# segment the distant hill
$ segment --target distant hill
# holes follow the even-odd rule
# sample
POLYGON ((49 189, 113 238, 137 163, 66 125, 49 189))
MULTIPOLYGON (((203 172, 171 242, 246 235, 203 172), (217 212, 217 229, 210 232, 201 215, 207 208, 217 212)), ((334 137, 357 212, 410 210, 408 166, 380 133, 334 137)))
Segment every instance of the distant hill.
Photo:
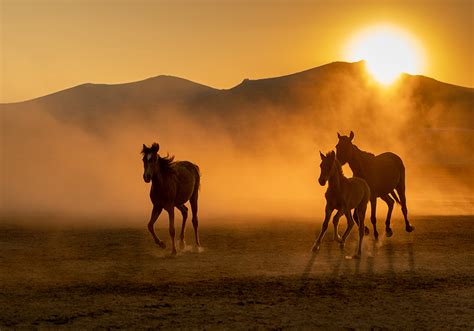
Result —
MULTIPOLYGON (((309 109, 324 116, 327 112, 337 113, 344 110, 346 103, 361 105, 360 115, 370 115, 370 108, 384 106, 379 103, 373 105, 374 97, 380 91, 380 87, 373 83, 365 72, 363 62, 350 63, 336 62, 282 77, 254 80, 246 79, 240 84, 230 89, 220 90, 172 76, 159 76, 136 82, 112 85, 102 84, 85 84, 24 102, 0 105, 1 109, 38 109, 52 114, 60 120, 86 127, 90 125, 100 129, 99 121, 123 113, 133 114, 138 120, 150 114, 159 114, 170 109, 183 111, 198 119, 202 116, 213 116, 226 120, 256 115, 263 110, 271 109, 277 112, 304 113, 309 109)), ((427 77, 404 74, 393 89, 400 99, 410 98, 413 109, 413 119, 426 128, 453 128, 474 129, 474 89, 447 84, 427 77)))
POLYGON ((158 110, 163 107, 180 107, 196 96, 212 92, 212 88, 183 79, 170 76, 158 76, 136 82, 112 85, 104 84, 95 84, 87 83, 28 101, 1 105, 0 107, 6 110, 10 109, 23 110, 35 109, 50 113, 62 121, 75 123, 81 126, 95 125, 104 117, 113 116, 124 112, 145 113, 151 110, 158 110))

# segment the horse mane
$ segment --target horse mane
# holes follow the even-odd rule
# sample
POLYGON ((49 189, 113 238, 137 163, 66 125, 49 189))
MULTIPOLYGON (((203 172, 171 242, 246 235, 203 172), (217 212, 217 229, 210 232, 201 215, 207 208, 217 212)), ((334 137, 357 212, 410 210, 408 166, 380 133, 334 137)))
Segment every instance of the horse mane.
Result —
POLYGON ((173 166, 175 162, 174 161, 174 156, 169 156, 169 153, 167 156, 163 157, 162 157, 158 155, 158 159, 160 166, 160 171, 163 173, 168 173, 166 174, 175 173, 175 170, 173 166))
POLYGON ((353 144, 354 148, 360 153, 364 156, 369 157, 375 157, 375 154, 365 151, 362 150, 357 146, 353 144))
POLYGON ((331 152, 326 153, 326 157, 330 157, 331 154, 334 154, 334 164, 336 165, 338 172, 344 176, 344 175, 343 171, 342 166, 339 161, 335 156, 335 155, 334 151, 329 151, 331 152))
POLYGON ((338 159, 336 158, 334 162, 336 166, 339 173, 344 177, 345 177, 343 171, 342 167, 338 159))

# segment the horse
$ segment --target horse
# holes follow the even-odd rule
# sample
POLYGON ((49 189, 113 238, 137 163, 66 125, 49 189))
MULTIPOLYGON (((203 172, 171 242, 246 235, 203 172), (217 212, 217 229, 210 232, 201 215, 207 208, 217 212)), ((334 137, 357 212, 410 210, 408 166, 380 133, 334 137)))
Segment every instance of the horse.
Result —
POLYGON ((144 143, 141 153, 143 155, 144 171, 143 178, 146 183, 152 182, 150 192, 150 198, 153 205, 151 216, 148 225, 148 229, 157 245, 164 249, 167 245, 157 237, 154 230, 154 225, 163 209, 167 211, 169 215, 169 232, 172 244, 172 255, 176 255, 174 216, 174 208, 179 209, 183 216, 180 238, 180 248, 184 249, 185 245, 184 236, 188 210, 185 204, 189 200, 192 211, 192 222, 194 230, 195 239, 195 243, 198 248, 200 247, 198 232, 198 194, 200 186, 200 171, 198 166, 188 161, 181 161, 175 162, 173 157, 162 157, 158 154, 159 148, 159 143, 154 143, 148 148, 144 143))
POLYGON ((320 248, 320 244, 326 232, 333 211, 338 210, 333 219, 334 229, 334 239, 340 243, 341 247, 344 247, 345 240, 350 233, 355 222, 359 228, 359 240, 357 253, 353 257, 359 259, 361 255, 362 243, 365 232, 364 220, 368 202, 370 198, 370 189, 367 183, 364 179, 355 177, 351 178, 346 178, 343 173, 341 165, 337 159, 334 150, 325 155, 320 152, 322 162, 320 163, 321 172, 318 181, 322 187, 328 182, 328 188, 325 194, 326 201, 325 214, 325 218, 323 222, 321 231, 313 246, 312 251, 317 252, 320 248), (347 227, 342 237, 340 237, 337 230, 339 219, 344 214, 347 219, 347 227), (353 218, 351 214, 351 209, 355 209, 353 218))
POLYGON ((336 156, 342 165, 348 163, 354 175, 366 180, 371 190, 371 196, 370 200, 371 206, 371 222, 373 226, 375 240, 379 239, 376 224, 376 208, 377 198, 379 197, 387 203, 388 211, 386 221, 386 236, 391 237, 393 232, 390 226, 390 220, 394 204, 394 200, 401 205, 402 212, 405 220, 405 228, 407 232, 412 232, 415 228, 410 223, 408 219, 408 213, 405 192, 405 168, 402 159, 397 155, 390 152, 386 152, 375 156, 374 154, 360 150, 357 146, 352 143, 355 134, 351 131, 349 136, 343 136, 338 133, 339 140, 336 146, 336 156), (395 189, 398 195, 395 193, 395 189))

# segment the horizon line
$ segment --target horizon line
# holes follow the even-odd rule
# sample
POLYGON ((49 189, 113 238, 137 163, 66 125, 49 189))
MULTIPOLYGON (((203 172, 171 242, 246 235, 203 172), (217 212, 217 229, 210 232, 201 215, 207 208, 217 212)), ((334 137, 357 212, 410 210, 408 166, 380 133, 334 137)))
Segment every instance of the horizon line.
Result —
MULTIPOLYGON (((247 81, 256 81, 281 78, 296 75, 320 68, 334 64, 340 63, 349 64, 361 64, 365 62, 365 60, 353 61, 355 62, 343 61, 335 61, 327 63, 307 69, 286 74, 280 76, 276 76, 252 79, 244 78, 237 84, 229 88, 219 88, 207 85, 185 78, 169 74, 161 74, 152 76, 142 79, 125 82, 115 83, 103 83, 85 82, 42 95, 28 99, 18 101, 4 102, 0 102, 0 105, 9 105, 31 101, 42 98, 87 85, 101 86, 116 86, 132 84, 143 82, 161 77, 175 78, 186 81, 208 88, 219 91, 226 91, 231 90, 241 85, 247 81)), ((414 77, 422 77, 430 79, 440 83, 457 87, 469 89, 474 89, 474 87, 459 85, 441 81, 431 77, 420 74, 411 74, 403 72, 399 75, 406 75, 414 77)))

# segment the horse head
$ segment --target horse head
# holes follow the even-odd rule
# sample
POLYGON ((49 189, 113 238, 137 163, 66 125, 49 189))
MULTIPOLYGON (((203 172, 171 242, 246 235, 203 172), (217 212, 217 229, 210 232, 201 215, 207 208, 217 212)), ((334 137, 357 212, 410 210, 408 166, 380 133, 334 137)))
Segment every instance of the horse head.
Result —
POLYGON ((324 186, 333 173, 334 171, 334 164, 336 157, 335 153, 336 152, 332 151, 324 155, 324 154, 320 152, 321 159, 322 161, 320 165, 321 171, 320 176, 318 180, 321 186, 324 186))
POLYGON ((336 146, 336 156, 340 163, 343 165, 349 161, 352 157, 353 150, 354 146, 352 142, 354 135, 353 131, 351 131, 349 136, 339 135, 341 134, 337 133, 339 141, 338 142, 336 146))
POLYGON ((158 153, 159 149, 159 143, 153 143, 150 148, 144 144, 141 152, 143 156, 144 170, 143 178, 146 183, 149 183, 153 177, 153 175, 159 171, 158 153))

